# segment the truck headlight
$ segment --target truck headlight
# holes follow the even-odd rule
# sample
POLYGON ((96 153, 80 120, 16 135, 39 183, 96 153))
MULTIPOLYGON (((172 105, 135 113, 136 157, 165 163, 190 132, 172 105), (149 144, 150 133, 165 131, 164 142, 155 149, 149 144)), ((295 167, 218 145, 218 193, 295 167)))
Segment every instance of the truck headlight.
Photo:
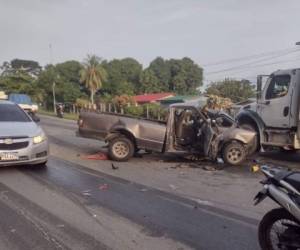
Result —
POLYGON ((33 142, 34 144, 38 144, 46 140, 48 138, 43 134, 33 137, 33 142))

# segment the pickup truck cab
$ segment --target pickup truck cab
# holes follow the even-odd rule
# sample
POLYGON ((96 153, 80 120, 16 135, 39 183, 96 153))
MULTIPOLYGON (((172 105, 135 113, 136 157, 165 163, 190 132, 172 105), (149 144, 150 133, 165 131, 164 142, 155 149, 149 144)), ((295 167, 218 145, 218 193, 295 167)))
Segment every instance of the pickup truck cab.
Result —
POLYGON ((246 158, 249 144, 250 146, 255 136, 255 132, 237 128, 235 122, 228 115, 205 112, 193 106, 182 105, 174 105, 170 107, 168 117, 166 121, 155 121, 109 113, 103 113, 92 111, 81 111, 78 122, 79 127, 78 132, 78 136, 108 141, 110 158, 117 161, 125 161, 132 157, 134 153, 141 149, 163 153, 167 152, 174 153, 186 153, 195 154, 215 161, 220 155, 226 163, 233 165, 238 165, 246 158))

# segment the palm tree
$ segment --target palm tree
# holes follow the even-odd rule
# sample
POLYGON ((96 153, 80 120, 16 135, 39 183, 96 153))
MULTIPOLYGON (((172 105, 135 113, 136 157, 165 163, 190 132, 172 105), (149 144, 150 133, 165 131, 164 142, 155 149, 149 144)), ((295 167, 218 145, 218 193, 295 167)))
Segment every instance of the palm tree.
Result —
POLYGON ((89 89, 90 93, 90 98, 93 105, 94 103, 94 96, 97 91, 98 90, 102 87, 103 83, 107 78, 107 74, 105 70, 101 65, 101 59, 98 57, 94 55, 88 55, 84 63, 83 64, 83 68, 80 72, 80 81, 85 84, 85 86, 89 89))

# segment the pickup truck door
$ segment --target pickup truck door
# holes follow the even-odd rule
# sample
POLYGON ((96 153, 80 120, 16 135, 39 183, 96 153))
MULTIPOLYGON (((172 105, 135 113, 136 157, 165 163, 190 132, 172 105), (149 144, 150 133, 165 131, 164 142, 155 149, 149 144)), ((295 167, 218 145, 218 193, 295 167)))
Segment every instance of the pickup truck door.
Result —
POLYGON ((291 103, 293 92, 293 88, 291 82, 292 76, 289 74, 283 74, 279 75, 274 75, 270 77, 263 91, 261 100, 258 101, 257 107, 257 111, 260 116, 266 125, 267 127, 284 128, 289 128, 290 122, 291 103))

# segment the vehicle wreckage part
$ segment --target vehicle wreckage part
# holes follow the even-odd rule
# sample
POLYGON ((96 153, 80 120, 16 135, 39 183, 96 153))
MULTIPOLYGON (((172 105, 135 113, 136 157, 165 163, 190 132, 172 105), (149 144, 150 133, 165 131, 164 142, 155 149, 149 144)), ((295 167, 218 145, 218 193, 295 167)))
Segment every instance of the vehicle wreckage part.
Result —
POLYGON ((119 161, 126 161, 132 157, 135 151, 135 149, 132 141, 129 139, 125 137, 117 137, 110 141, 109 142, 109 148, 108 153, 109 151, 109 156, 112 160, 119 161))
POLYGON ((252 145, 248 147, 248 155, 252 155, 253 154, 257 151, 259 150, 260 146, 258 134, 256 129, 254 125, 250 124, 247 124, 245 123, 240 125, 240 128, 254 132, 256 132, 257 133, 253 140, 253 141, 252 145))
POLYGON ((225 163, 232 165, 238 165, 244 161, 246 157, 246 153, 244 145, 241 143, 236 141, 232 141, 226 144, 225 143, 222 153, 222 157, 225 163))

